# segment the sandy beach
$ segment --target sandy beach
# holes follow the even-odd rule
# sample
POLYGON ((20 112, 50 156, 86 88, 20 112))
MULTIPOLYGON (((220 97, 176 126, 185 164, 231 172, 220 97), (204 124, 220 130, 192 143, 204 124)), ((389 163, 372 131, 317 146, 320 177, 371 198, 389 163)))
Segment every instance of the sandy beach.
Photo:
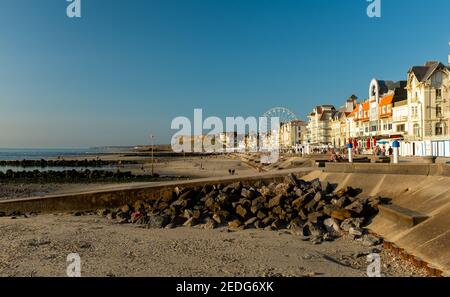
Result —
MULTIPOLYGON (((26 218, 0 218, 0 228, 2 236, 0 243, 0 276, 65 276, 67 267, 66 257, 70 253, 78 253, 81 258, 82 276, 318 276, 366 276, 367 264, 367 257, 374 249, 345 238, 319 245, 315 245, 285 231, 268 231, 251 229, 229 233, 226 228, 212 230, 184 227, 173 229, 149 229, 134 225, 122 225, 95 215, 83 216, 75 216, 68 214, 52 214, 26 218)), ((424 272, 397 258, 389 251, 378 247, 374 250, 380 253, 382 261, 382 274, 388 276, 424 276, 424 272)))

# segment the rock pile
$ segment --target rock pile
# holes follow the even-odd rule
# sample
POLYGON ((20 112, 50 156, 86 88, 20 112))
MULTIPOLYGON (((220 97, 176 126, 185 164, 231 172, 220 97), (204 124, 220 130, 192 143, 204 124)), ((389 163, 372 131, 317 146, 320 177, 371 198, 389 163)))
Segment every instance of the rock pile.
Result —
POLYGON ((251 186, 244 186, 239 182, 225 186, 219 185, 206 185, 202 188, 189 188, 177 187, 171 195, 167 195, 157 200, 138 201, 133 205, 126 205, 118 209, 112 210, 105 209, 99 210, 98 214, 116 220, 120 223, 131 223, 145 225, 149 228, 173 228, 179 226, 191 226, 198 225, 203 228, 211 229, 220 226, 227 226, 232 231, 253 228, 269 230, 275 230, 288 229, 292 233, 300 236, 317 244, 323 241, 330 241, 347 233, 355 239, 360 239, 369 246, 379 244, 379 239, 366 233, 363 227, 378 211, 377 205, 386 202, 381 198, 372 197, 362 198, 357 197, 361 191, 348 187, 335 192, 332 184, 322 184, 318 179, 310 182, 298 179, 294 174, 285 177, 284 182, 266 184, 260 180, 251 186))
POLYGON ((0 161, 0 166, 28 167, 97 167, 108 166, 121 165, 138 164, 138 161, 128 160, 123 160, 119 161, 113 160, 107 160, 95 159, 87 160, 89 159, 81 160, 61 160, 63 159, 55 160, 50 160, 42 159, 40 160, 11 160, 7 161, 3 160, 0 161))
POLYGON ((5 172, 0 171, 0 182, 19 182, 23 181, 30 182, 69 182, 67 183, 76 182, 105 182, 138 181, 152 181, 159 177, 159 175, 136 175, 129 171, 125 171, 91 170, 88 169, 84 170, 79 170, 71 169, 73 170, 52 171, 54 170, 44 171, 37 170, 29 171, 14 171, 10 169, 5 172))

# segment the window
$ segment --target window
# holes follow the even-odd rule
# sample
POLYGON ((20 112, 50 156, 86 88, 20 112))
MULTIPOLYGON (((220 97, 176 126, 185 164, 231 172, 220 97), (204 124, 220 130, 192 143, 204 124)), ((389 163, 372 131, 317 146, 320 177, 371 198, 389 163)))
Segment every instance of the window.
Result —
POLYGON ((383 106, 382 109, 382 113, 385 114, 386 112, 386 106, 383 106))
POLYGON ((388 129, 386 130, 392 130, 392 123, 388 123, 388 129))
POLYGON ((414 124, 413 129, 414 136, 419 137, 420 137, 420 129, 419 124, 414 124))
POLYGON ((441 117, 442 115, 442 109, 441 105, 437 104, 436 107, 436 117, 441 117))
POLYGON ((388 105, 387 108, 387 112, 390 113, 391 111, 391 105, 388 105))
POLYGON ((436 99, 442 99, 442 89, 436 89, 436 99))
POLYGON ((412 108, 411 106, 411 117, 413 118, 417 118, 418 114, 418 108, 417 106, 413 106, 412 108))
POLYGON ((436 136, 440 136, 443 135, 443 124, 441 123, 437 123, 435 127, 435 134, 436 136))
POLYGON ((400 124, 402 125, 397 125, 397 132, 404 132, 405 130, 405 124, 400 124))

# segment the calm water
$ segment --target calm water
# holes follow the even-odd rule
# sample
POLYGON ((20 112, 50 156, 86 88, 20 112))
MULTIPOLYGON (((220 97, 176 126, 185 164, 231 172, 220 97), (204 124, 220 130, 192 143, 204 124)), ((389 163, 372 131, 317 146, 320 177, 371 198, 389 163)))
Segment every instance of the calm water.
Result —
POLYGON ((0 160, 25 160, 23 159, 32 160, 38 160, 42 159, 55 158, 59 156, 63 157, 76 156, 87 156, 95 154, 104 153, 105 151, 104 149, 96 148, 67 149, 0 149, 0 160))
POLYGON ((50 171, 68 171, 72 170, 81 171, 88 170, 92 171, 97 170, 101 170, 114 171, 118 169, 118 167, 111 166, 91 167, 25 167, 5 166, 0 166, 0 172, 6 173, 7 170, 11 170, 15 172, 20 171, 32 171, 37 170, 41 172, 50 171))

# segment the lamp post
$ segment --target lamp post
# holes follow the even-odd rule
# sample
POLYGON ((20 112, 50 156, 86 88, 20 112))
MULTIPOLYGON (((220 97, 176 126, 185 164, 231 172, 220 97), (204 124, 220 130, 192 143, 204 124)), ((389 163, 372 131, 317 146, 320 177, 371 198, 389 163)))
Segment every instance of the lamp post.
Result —
POLYGON ((151 140, 151 174, 153 177, 154 173, 154 135, 151 134, 150 136, 151 140))

